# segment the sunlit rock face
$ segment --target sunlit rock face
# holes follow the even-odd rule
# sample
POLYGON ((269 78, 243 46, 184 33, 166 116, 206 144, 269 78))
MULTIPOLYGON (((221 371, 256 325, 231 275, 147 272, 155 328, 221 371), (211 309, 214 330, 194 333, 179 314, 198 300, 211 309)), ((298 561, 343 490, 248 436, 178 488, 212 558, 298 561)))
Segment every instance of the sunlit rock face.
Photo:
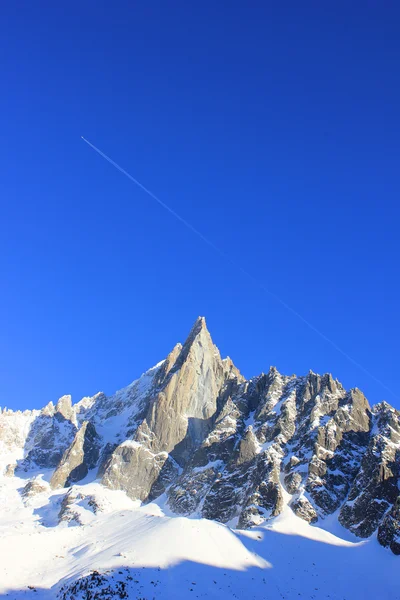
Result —
POLYGON ((103 476, 103 483, 109 487, 126 490, 131 497, 146 500, 152 492, 154 485, 161 492, 165 490, 164 480, 167 485, 188 462, 197 447, 201 444, 212 428, 219 404, 223 404, 230 388, 243 379, 230 360, 223 361, 208 332, 204 318, 199 318, 194 325, 184 345, 177 344, 155 376, 154 387, 150 390, 144 415, 132 437, 132 443, 124 442, 114 450, 103 476))

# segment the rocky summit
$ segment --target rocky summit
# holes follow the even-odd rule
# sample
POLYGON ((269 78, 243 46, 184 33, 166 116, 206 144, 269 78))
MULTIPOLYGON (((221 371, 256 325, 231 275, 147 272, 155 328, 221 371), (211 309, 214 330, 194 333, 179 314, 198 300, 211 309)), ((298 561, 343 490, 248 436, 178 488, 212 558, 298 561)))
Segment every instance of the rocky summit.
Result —
POLYGON ((72 485, 95 478, 111 490, 122 490, 132 499, 147 503, 161 497, 172 513, 185 516, 194 515, 246 529, 277 517, 287 505, 299 517, 310 524, 321 523, 330 516, 361 539, 376 535, 379 543, 400 555, 400 506, 399 483, 400 451, 400 413, 384 401, 371 407, 362 392, 356 388, 348 391, 329 374, 319 375, 311 371, 305 376, 285 376, 273 368, 247 381, 229 358, 223 359, 213 342, 203 317, 198 317, 184 345, 177 344, 166 359, 145 373, 137 380, 111 397, 101 393, 72 405, 70 396, 63 396, 55 406, 51 403, 41 410, 20 412, 3 409, 0 416, 0 453, 6 477, 22 474, 30 480, 23 491, 25 496, 40 493, 46 484, 37 477, 38 472, 49 472, 50 487, 55 490, 68 488, 60 513, 65 518, 77 496, 72 485))

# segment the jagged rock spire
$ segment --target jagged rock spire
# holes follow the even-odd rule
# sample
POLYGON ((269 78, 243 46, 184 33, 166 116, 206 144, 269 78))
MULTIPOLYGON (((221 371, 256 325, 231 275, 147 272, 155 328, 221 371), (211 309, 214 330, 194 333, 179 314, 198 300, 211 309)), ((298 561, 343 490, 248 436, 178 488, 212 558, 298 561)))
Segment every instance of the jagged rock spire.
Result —
POLYGON ((136 430, 134 437, 135 444, 116 449, 104 474, 103 482, 112 487, 126 486, 126 481, 132 481, 128 491, 132 496, 137 495, 143 500, 147 498, 169 456, 180 465, 185 465, 194 447, 207 435, 212 425, 212 420, 217 412, 219 400, 229 380, 243 380, 231 361, 224 362, 207 329, 204 317, 199 317, 194 324, 183 346, 177 345, 170 354, 157 377, 158 389, 150 400, 146 414, 136 430), (141 459, 146 452, 146 463, 141 459))

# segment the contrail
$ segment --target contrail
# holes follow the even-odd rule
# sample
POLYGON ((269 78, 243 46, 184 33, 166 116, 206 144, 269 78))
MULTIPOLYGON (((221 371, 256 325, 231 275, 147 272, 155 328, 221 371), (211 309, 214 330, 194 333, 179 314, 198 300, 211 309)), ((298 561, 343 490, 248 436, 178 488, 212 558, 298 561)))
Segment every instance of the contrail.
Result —
POLYGON ((205 243, 212 248, 222 257, 230 263, 234 268, 238 270, 261 289, 265 293, 273 298, 334 348, 351 363, 366 374, 394 397, 398 399, 397 395, 382 381, 364 367, 309 321, 272 291, 267 288, 252 274, 231 259, 229 255, 216 245, 191 224, 135 178, 88 140, 81 135, 81 139, 119 171, 134 183, 167 211, 196 235, 205 243))

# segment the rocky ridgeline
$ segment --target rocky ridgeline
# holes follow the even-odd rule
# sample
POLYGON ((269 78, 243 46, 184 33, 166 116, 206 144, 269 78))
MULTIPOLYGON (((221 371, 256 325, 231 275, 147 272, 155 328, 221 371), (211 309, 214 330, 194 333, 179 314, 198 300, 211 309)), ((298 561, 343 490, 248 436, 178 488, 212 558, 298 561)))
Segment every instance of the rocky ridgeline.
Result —
POLYGON ((179 515, 194 514, 223 522, 232 522, 243 528, 259 524, 279 514, 287 503, 300 518, 314 524, 335 512, 341 525, 360 537, 370 537, 375 531, 381 544, 400 555, 400 507, 399 484, 400 449, 400 413, 384 401, 372 408, 359 389, 347 391, 329 374, 321 376, 311 372, 303 377, 283 376, 274 368, 250 380, 245 380, 229 358, 222 359, 210 336, 203 318, 198 318, 184 345, 178 343, 165 360, 132 384, 110 397, 100 394, 72 405, 70 396, 63 396, 55 407, 51 403, 41 411, 12 412, 4 410, 0 417, 0 453, 20 455, 20 459, 5 468, 10 477, 14 470, 55 469, 50 482, 53 488, 68 487, 80 481, 93 471, 108 488, 123 490, 132 498, 147 502, 165 493, 170 508, 179 515))

